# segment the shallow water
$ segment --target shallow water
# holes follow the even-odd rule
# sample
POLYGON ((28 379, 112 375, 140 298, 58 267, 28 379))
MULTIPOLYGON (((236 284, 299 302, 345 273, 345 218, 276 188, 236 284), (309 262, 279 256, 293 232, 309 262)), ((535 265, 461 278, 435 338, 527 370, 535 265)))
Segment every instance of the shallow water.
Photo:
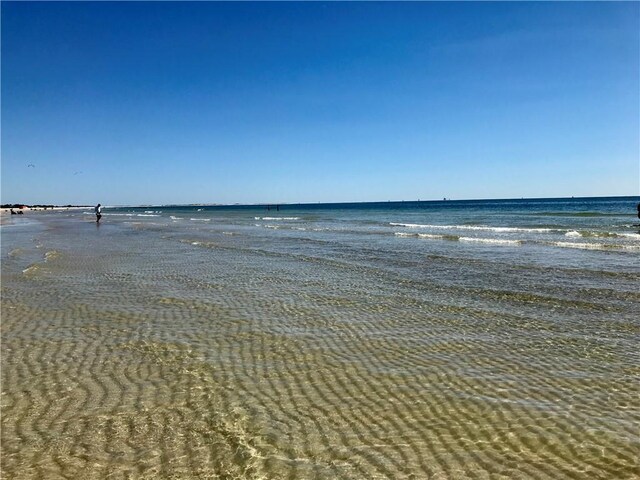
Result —
POLYGON ((391 478, 639 478, 640 398, 638 350, 640 307, 640 240, 633 198, 565 201, 421 205, 283 206, 278 210, 262 208, 151 207, 140 209, 107 209, 100 227, 84 212, 36 213, 2 226, 2 478, 341 478, 352 479, 391 478))

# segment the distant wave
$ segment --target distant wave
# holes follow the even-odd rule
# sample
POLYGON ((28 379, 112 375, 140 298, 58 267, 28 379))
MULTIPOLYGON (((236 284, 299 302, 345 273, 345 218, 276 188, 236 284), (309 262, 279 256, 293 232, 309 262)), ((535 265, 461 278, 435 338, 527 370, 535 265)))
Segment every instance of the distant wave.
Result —
POLYGON ((432 229, 453 230, 457 229, 461 230, 488 231, 502 233, 506 233, 525 232, 534 233, 538 232, 543 233, 558 231, 564 231, 564 230, 545 228, 530 228, 508 227, 494 227, 484 226, 462 225, 440 225, 420 224, 398 223, 392 223, 389 225, 410 228, 432 229))
POLYGON ((191 221, 203 221, 208 222, 212 220, 209 218, 190 218, 191 221))
POLYGON ((287 221, 300 220, 300 217, 254 217, 255 220, 276 221, 287 221))
POLYGON ((489 238, 467 237, 460 237, 460 241, 469 242, 474 242, 491 244, 502 245, 521 245, 523 241, 519 240, 493 239, 489 238))
MULTIPOLYGON (((106 216, 117 216, 138 217, 157 217, 162 216, 158 214, 136 213, 104 213, 101 215, 106 216)), ((93 215, 93 213, 85 212, 84 213, 84 214, 89 215, 93 215)))
MULTIPOLYGON (((394 232, 395 236, 439 240, 455 241, 464 242, 511 246, 517 246, 528 242, 522 239, 507 239, 476 237, 468 237, 455 235, 400 232, 394 232)), ((628 244, 608 243, 582 242, 559 241, 557 242, 543 242, 539 244, 564 248, 569 248, 591 250, 640 250, 640 244, 636 244, 632 245, 628 244)), ((576 231, 571 231, 565 235, 569 237, 582 237, 581 233, 576 231)), ((637 234, 627 234, 631 236, 637 234)), ((531 243, 539 243, 534 241, 531 243)))
POLYGON ((395 232, 395 236, 441 240, 482 243, 500 245, 521 245, 523 241, 519 240, 494 239, 492 238, 468 237, 464 237, 453 235, 420 234, 422 233, 415 234, 403 232, 395 232))
POLYGON ((549 244, 551 245, 563 248, 585 249, 592 250, 640 250, 640 245, 609 244, 607 243, 593 243, 587 242, 583 243, 575 242, 553 242, 549 244))
POLYGON ((402 237, 409 237, 429 239, 442 240, 459 241, 460 237, 456 235, 432 234, 417 233, 395 232, 394 235, 402 237))
POLYGON ((618 233, 614 232, 592 231, 577 231, 573 230, 566 233, 565 232, 565 236, 570 237, 597 238, 623 238, 640 239, 640 234, 634 233, 618 233))
POLYGON ((549 211, 545 212, 535 212, 529 213, 526 215, 537 216, 548 216, 571 217, 596 217, 619 216, 623 216, 632 215, 634 214, 622 213, 615 213, 593 212, 558 212, 549 211))

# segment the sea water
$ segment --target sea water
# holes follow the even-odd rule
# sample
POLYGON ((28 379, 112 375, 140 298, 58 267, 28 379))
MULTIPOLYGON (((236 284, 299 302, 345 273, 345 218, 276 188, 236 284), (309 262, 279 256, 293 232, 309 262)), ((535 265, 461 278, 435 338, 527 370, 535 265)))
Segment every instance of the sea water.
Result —
POLYGON ((8 478, 316 478, 320 479, 423 478, 639 478, 640 394, 638 351, 640 307, 640 230, 635 197, 610 198, 231 206, 162 206, 106 208, 100 225, 90 211, 32 212, 22 218, 11 217, 0 229, 2 266, 2 474, 8 478))

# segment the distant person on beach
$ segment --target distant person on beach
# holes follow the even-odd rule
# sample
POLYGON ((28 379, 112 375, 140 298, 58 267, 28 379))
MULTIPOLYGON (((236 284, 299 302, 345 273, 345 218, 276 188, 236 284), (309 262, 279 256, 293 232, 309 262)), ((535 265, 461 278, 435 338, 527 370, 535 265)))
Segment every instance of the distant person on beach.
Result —
POLYGON ((99 223, 102 215, 101 212, 102 208, 100 203, 94 208, 96 216, 96 223, 99 223))
POLYGON ((640 203, 638 203, 637 208, 637 213, 639 220, 640 218, 640 203))
POLYGON ((15 215, 16 213, 13 208, 11 209, 10 210, 11 215, 15 215))

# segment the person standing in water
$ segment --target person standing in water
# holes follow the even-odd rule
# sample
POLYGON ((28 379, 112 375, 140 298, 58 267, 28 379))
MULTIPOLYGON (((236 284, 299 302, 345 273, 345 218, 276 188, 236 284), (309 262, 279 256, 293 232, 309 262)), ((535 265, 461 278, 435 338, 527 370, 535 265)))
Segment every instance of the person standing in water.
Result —
POLYGON ((96 216, 96 223, 99 223, 102 215, 101 212, 102 208, 100 203, 95 207, 94 208, 96 216))

